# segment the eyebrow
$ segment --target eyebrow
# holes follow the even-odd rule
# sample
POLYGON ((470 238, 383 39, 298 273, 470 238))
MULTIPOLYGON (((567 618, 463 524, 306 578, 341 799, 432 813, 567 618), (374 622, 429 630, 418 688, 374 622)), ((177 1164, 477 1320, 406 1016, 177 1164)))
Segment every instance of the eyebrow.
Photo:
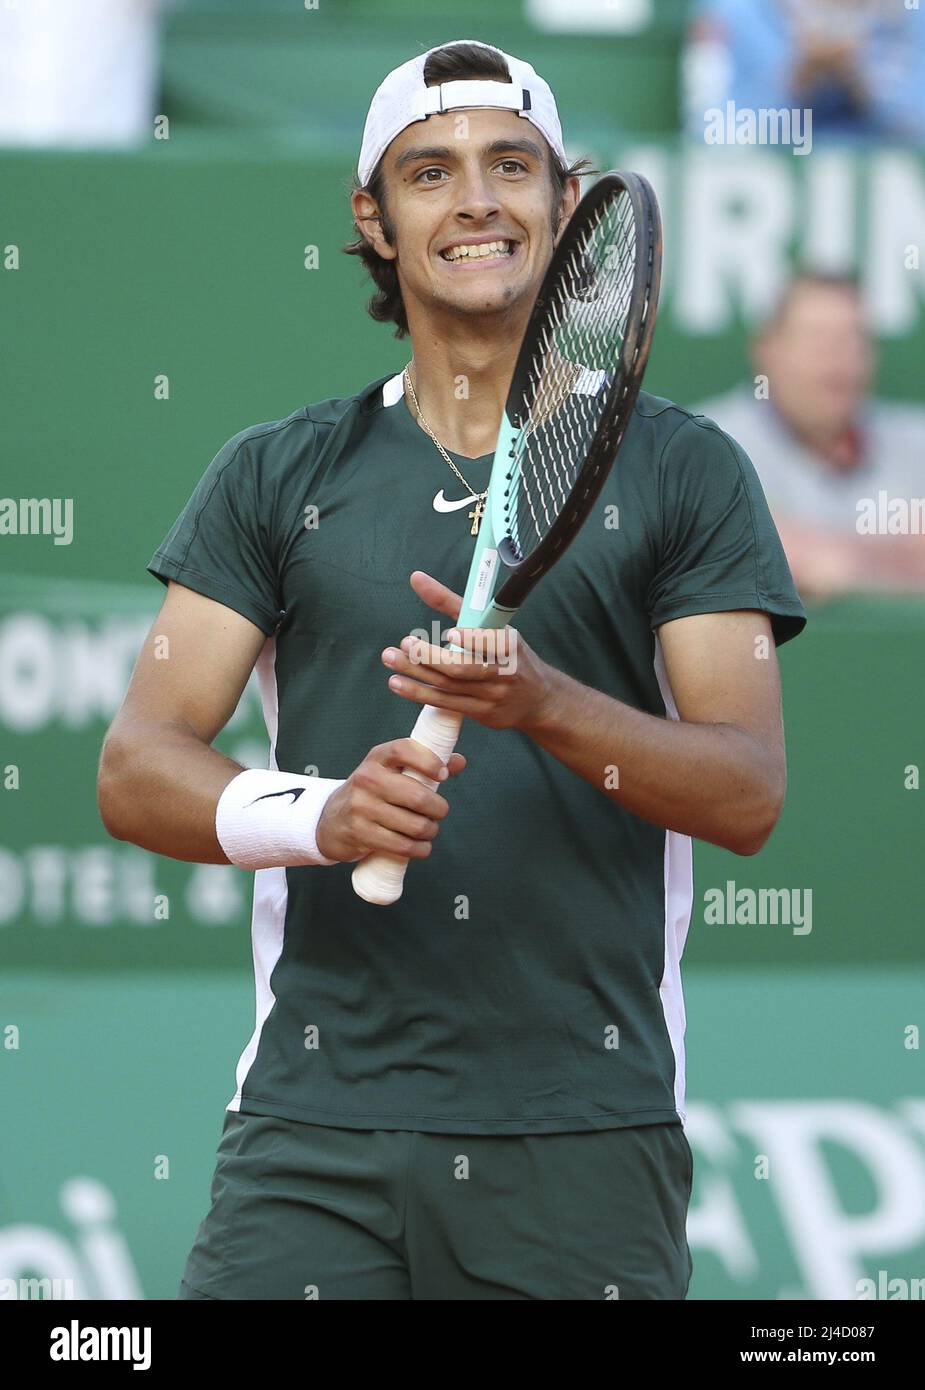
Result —
MULTIPOLYGON (((395 171, 400 171, 409 165, 424 159, 433 160, 452 160, 457 157, 454 150, 446 145, 409 148, 397 157, 395 163, 395 171)), ((541 149, 534 141, 527 139, 498 139, 483 146, 479 152, 483 155, 491 156, 506 152, 515 151, 530 155, 542 166, 543 154, 541 149)))

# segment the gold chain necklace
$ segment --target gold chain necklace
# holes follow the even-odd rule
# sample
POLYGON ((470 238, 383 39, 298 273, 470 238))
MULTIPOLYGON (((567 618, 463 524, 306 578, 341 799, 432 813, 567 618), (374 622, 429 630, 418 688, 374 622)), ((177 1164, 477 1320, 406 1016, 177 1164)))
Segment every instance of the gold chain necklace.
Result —
POLYGON ((472 522, 470 534, 476 537, 483 512, 488 489, 478 493, 472 488, 448 454, 422 415, 411 380, 409 366, 404 369, 404 378, 408 385, 417 414, 419 420, 454 473, 464 486, 475 501, 475 509, 467 515, 472 522))
MULTIPOLYGON (((461 481, 475 501, 475 509, 467 515, 472 522, 470 534, 476 536, 484 511, 488 490, 476 493, 446 451, 423 416, 419 406, 410 375, 410 363, 404 370, 404 379, 407 383, 418 418, 436 446, 457 477, 461 481)), ((563 397, 558 401, 554 401, 554 393, 550 389, 547 393, 551 399, 547 409, 540 412, 539 418, 533 421, 527 433, 533 433, 553 412, 571 391, 580 376, 582 369, 580 365, 573 365, 573 369, 563 397)), ((537 397, 544 394, 538 391, 537 397)))

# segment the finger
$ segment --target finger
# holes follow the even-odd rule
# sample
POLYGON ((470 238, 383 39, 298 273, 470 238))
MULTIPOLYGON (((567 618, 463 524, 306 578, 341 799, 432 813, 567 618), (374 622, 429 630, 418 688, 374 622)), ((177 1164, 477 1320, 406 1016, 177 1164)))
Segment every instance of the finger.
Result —
POLYGON ((399 769, 411 768, 432 780, 444 780, 441 774, 445 771, 442 759, 423 744, 409 737, 388 742, 374 747, 367 756, 368 760, 386 767, 399 769))
POLYGON ((449 814, 449 804, 440 794, 397 770, 385 769, 375 793, 382 803, 402 809, 403 814, 412 814, 417 818, 423 817, 433 821, 439 821, 449 814))
POLYGON ((498 677, 502 673, 499 667, 482 661, 478 656, 460 652, 452 652, 412 637, 406 637, 399 648, 385 648, 380 658, 390 670, 401 675, 413 676, 423 668, 434 673, 436 683, 440 683, 438 678, 441 674, 448 680, 474 680, 481 681, 498 677))
POLYGON ((486 713, 494 707, 495 701, 468 695, 452 682, 445 690, 439 685, 422 683, 406 677, 391 676, 388 683, 392 692, 403 697, 422 704, 430 704, 440 708, 450 709, 463 714, 476 716, 486 713))
POLYGON ((408 859, 417 859, 426 858, 431 852, 434 841, 415 839, 370 822, 363 839, 364 849, 359 858, 365 858, 371 853, 384 852, 408 859))
POLYGON ((423 571, 413 571, 410 577, 410 583, 416 594, 429 606, 443 612, 455 620, 461 610, 462 604, 462 597, 423 571))
MULTIPOLYGON (((439 823, 432 818, 395 805, 388 801, 381 801, 372 814, 373 823, 380 827, 402 835, 411 840, 428 841, 435 839, 439 829, 439 823)), ((405 778, 406 783, 411 779, 405 778)))
POLYGON ((514 661, 520 639, 519 632, 509 624, 501 628, 451 628, 447 634, 447 640, 455 646, 462 648, 464 654, 471 660, 486 660, 495 665, 510 666, 514 661))

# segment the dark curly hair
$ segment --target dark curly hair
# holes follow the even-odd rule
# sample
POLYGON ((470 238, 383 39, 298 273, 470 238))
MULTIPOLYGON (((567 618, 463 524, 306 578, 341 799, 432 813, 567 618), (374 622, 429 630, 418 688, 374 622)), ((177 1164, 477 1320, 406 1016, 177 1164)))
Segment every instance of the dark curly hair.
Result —
MULTIPOLYGON (((353 221, 358 238, 340 248, 346 255, 359 256, 378 288, 366 305, 368 313, 376 322, 396 323, 395 339, 408 336, 408 324, 395 262, 381 257, 360 231, 359 223, 353 221)), ((424 69, 425 85, 432 86, 455 80, 486 79, 511 82, 507 61, 499 51, 463 42, 443 47, 430 55, 424 69)), ((550 171, 554 196, 551 211, 551 224, 554 237, 558 226, 559 214, 569 178, 599 171, 588 168, 590 160, 582 159, 567 167, 550 148, 550 171)), ((395 228, 386 208, 383 162, 381 158, 365 186, 354 178, 350 189, 365 191, 375 200, 380 210, 381 229, 386 240, 394 246, 395 228)))

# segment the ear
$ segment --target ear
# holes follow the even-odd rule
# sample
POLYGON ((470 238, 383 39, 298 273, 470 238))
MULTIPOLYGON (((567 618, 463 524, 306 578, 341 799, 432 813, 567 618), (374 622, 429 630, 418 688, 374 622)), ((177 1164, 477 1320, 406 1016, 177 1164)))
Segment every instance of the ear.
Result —
POLYGON ((570 218, 581 198, 581 192, 580 181, 577 176, 572 176, 567 182, 564 200, 564 210, 568 218, 570 218))
POLYGON ((557 243, 580 200, 580 182, 577 176, 573 176, 567 180, 562 199, 555 239, 557 243))
POLYGON ((767 374, 773 355, 776 337, 776 330, 772 327, 767 327, 758 331, 753 337, 749 345, 749 355, 752 365, 759 374, 767 374))
POLYGON ((383 259, 392 260, 396 258, 397 251, 386 239, 382 231, 381 214, 378 202, 365 190, 355 190, 351 195, 351 205, 354 221, 360 234, 377 252, 383 259))

